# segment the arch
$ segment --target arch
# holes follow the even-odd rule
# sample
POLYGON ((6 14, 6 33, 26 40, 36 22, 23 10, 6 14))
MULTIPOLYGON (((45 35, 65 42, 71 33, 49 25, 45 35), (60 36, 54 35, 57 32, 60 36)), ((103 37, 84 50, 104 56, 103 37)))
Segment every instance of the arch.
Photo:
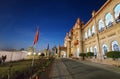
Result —
POLYGON ((61 51, 61 56, 62 58, 66 58, 67 55, 65 51, 61 51))
POLYGON ((111 43, 112 47, 112 51, 119 51, 120 50, 119 45, 117 41, 114 41, 111 43))
POLYGON ((120 3, 118 4, 114 7, 114 12, 115 14, 114 13, 115 19, 118 19, 118 17, 120 13, 120 3))
POLYGON ((76 50, 76 57, 79 57, 80 51, 80 49, 78 47, 76 50))
POLYGON ((99 29, 101 31, 103 31, 105 26, 104 23, 102 19, 100 19, 98 23, 99 29))
POLYGON ((113 17, 111 13, 109 11, 105 16, 105 22, 107 27, 109 27, 113 25, 113 17))
POLYGON ((103 55, 105 55, 108 51, 108 46, 105 44, 103 44, 102 47, 103 55))

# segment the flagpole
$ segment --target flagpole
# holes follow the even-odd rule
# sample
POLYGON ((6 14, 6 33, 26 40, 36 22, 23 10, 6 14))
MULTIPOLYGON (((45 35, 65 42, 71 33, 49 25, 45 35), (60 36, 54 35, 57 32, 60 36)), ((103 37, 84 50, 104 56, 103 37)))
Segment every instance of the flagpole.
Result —
POLYGON ((34 49, 35 46, 33 44, 32 48, 33 46, 33 55, 32 62, 31 66, 33 67, 34 63, 35 55, 34 57, 35 47, 34 49))
POLYGON ((38 41, 39 35, 39 27, 38 27, 36 32, 33 44, 32 48, 33 46, 33 54, 32 63, 32 67, 34 65, 34 61, 35 57, 34 54, 35 50, 35 46, 38 41))

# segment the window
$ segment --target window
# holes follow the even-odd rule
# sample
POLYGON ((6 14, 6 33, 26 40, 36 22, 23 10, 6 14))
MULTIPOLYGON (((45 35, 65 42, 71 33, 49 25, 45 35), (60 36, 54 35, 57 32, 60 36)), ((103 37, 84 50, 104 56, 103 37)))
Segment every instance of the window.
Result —
POLYGON ((106 26, 109 27, 113 25, 113 15, 112 17, 111 13, 107 13, 105 17, 106 26))
POLYGON ((92 37, 95 33, 95 29, 93 24, 92 29, 92 37))
POLYGON ((112 44, 112 51, 119 51, 119 45, 117 41, 113 41, 112 44))
POLYGON ((97 46, 95 46, 94 49, 94 55, 96 59, 97 56, 97 46))
POLYGON ((87 48, 87 52, 89 52, 89 48, 87 48))
POLYGON ((114 10, 116 22, 118 22, 116 23, 120 22, 120 4, 118 4, 115 8, 114 10))
POLYGON ((102 48, 103 52, 103 56, 104 55, 108 52, 108 48, 106 44, 103 44, 102 48))
POLYGON ((92 36, 91 35, 91 31, 89 27, 88 29, 88 37, 92 36))
POLYGON ((87 32, 85 32, 85 39, 88 37, 87 32))
POLYGON ((92 47, 90 47, 90 52, 94 52, 92 50, 92 47))
POLYGON ((101 20, 99 20, 99 25, 98 23, 99 27, 99 31, 102 32, 103 31, 105 26, 104 27, 104 22, 101 20))
POLYGON ((88 39, 89 37, 89 28, 87 32, 88 34, 88 39))

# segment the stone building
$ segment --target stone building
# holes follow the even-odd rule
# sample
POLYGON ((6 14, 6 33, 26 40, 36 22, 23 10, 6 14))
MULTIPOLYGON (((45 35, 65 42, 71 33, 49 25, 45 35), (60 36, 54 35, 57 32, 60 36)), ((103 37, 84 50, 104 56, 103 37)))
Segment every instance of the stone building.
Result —
MULTIPOLYGON (((71 30, 67 33, 65 38, 64 41, 64 46, 62 48, 66 48, 65 54, 67 58, 72 55, 74 56, 72 57, 79 57, 79 54, 83 52, 85 53, 88 52, 94 52, 94 55, 96 55, 97 59, 104 59, 105 53, 109 51, 120 51, 120 0, 107 0, 103 6, 96 12, 94 11, 92 12, 92 16, 86 24, 78 18, 75 24, 71 30)), ((61 51, 63 50, 59 50, 59 56, 61 56, 61 51)), ((61 48, 59 45, 58 49, 60 49, 61 48)))

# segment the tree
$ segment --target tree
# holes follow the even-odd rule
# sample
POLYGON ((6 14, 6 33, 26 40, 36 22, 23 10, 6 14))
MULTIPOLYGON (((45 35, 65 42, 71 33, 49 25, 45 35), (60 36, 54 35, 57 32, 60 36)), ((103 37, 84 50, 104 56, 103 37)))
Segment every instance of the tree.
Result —
POLYGON ((19 50, 22 51, 26 49, 22 48, 19 50))
POLYGON ((34 51, 34 49, 31 45, 28 49, 28 53, 29 52, 33 53, 34 51))
POLYGON ((40 56, 44 57, 46 55, 43 53, 42 52, 40 56))
POLYGON ((84 61, 86 54, 84 53, 80 53, 79 56, 81 56, 84 61))
POLYGON ((94 54, 93 52, 88 52, 87 51, 86 56, 91 58, 92 56, 93 58, 94 54))

